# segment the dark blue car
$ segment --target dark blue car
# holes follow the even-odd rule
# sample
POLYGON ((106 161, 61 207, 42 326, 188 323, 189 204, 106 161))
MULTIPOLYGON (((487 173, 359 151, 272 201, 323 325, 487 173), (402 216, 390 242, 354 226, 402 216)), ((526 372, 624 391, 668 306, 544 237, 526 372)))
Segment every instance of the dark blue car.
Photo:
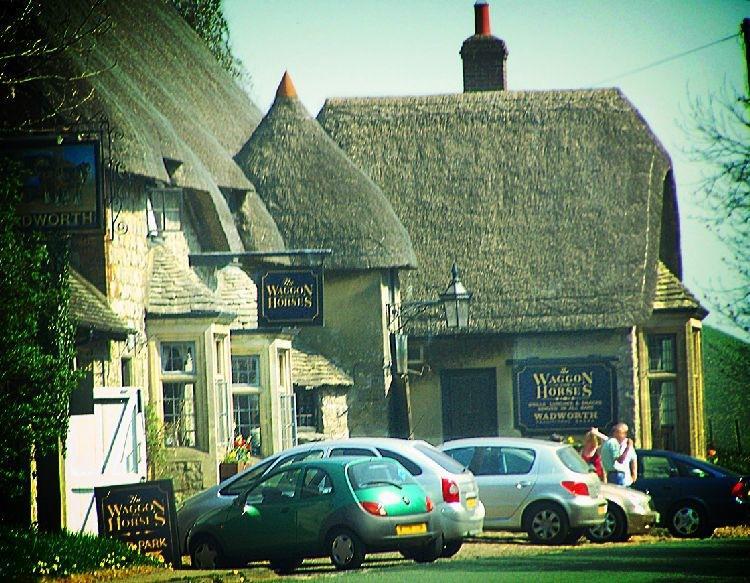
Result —
POLYGON ((638 478, 632 487, 650 494, 654 505, 661 516, 662 522, 675 537, 709 537, 717 527, 750 522, 750 478, 701 460, 675 452, 656 450, 638 450, 638 478))

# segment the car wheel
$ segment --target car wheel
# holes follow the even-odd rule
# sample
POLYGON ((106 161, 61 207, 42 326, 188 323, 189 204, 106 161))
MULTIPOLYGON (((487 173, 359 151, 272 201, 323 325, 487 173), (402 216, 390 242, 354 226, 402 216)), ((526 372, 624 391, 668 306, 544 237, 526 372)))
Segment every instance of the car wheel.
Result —
POLYGON ((357 535, 351 531, 347 529, 340 528, 333 531, 328 538, 328 547, 331 561, 335 568, 339 570, 347 570, 359 568, 362 564, 366 554, 366 550, 363 543, 357 535))
POLYGON ((443 558, 447 558, 451 557, 455 555, 459 552, 462 547, 463 540, 459 539, 458 540, 446 541, 443 548, 441 555, 443 558))
POLYGON ((670 512, 667 519, 667 526, 673 536, 680 538, 704 538, 710 536, 713 530, 708 523, 708 519, 705 511, 697 504, 690 502, 683 502, 675 506, 670 512))
POLYGON ((542 502, 533 505, 526 511, 524 525, 526 531, 531 541, 537 544, 554 545, 563 544, 569 533, 569 523, 567 515, 563 509, 555 503, 547 502, 542 502))
POLYGON ((609 500, 607 512, 602 523, 594 527, 588 528, 585 533, 587 538, 592 542, 596 543, 615 542, 621 542, 626 535, 627 531, 627 521, 624 512, 616 505, 609 500))
POLYGON ((214 569, 226 566, 226 561, 223 552, 218 544, 213 537, 207 536, 202 536, 194 541, 191 546, 190 556, 192 569, 214 569))
POLYGON ((441 557, 444 548, 442 535, 440 535, 432 539, 414 553, 413 558, 416 563, 430 563, 435 561, 441 557))
POLYGON ((270 567, 275 573, 283 575, 284 574, 289 574, 293 572, 302 565, 304 559, 298 558, 291 558, 287 559, 276 559, 270 561, 270 567))

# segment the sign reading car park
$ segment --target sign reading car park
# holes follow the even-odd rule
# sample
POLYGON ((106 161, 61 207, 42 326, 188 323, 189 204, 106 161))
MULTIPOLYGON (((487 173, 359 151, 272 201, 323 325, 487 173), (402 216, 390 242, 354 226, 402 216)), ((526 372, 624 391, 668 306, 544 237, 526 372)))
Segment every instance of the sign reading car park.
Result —
POLYGON ((261 272, 257 280, 260 284, 259 295, 259 324, 266 327, 283 326, 323 326, 323 273, 321 268, 305 268, 301 269, 266 270, 261 272))
POLYGON ((159 480, 131 484, 95 487, 95 495, 99 535, 117 538, 141 553, 159 557, 176 568, 181 566, 172 480, 159 480))
POLYGON ((606 360, 599 361, 563 360, 555 361, 528 360, 514 362, 515 424, 523 433, 549 434, 555 432, 583 433, 593 426, 605 428, 615 422, 616 378, 614 367, 606 360))
POLYGON ((22 198, 17 208, 22 226, 36 229, 78 231, 103 228, 103 178, 101 166, 101 146, 98 140, 79 140, 73 136, 46 136, 35 138, 3 140, 0 144, 0 156, 11 158, 20 164, 23 173, 22 198))

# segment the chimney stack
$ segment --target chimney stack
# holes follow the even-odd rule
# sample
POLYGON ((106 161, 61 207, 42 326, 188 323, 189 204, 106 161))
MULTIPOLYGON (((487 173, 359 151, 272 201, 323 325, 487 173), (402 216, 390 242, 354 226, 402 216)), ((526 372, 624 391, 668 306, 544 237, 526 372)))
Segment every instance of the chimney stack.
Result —
POLYGON ((492 35, 490 23, 489 6, 485 0, 479 0, 474 4, 475 28, 475 34, 464 41, 460 52, 463 62, 463 72, 464 92, 491 91, 498 91, 507 89, 506 74, 506 61, 508 52, 504 41, 492 35))

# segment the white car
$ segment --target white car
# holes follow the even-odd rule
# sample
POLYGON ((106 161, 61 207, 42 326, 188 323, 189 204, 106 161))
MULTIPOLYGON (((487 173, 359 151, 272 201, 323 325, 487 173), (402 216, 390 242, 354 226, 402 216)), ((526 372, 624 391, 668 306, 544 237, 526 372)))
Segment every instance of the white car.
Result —
POLYGON ((596 527, 603 522, 607 513, 607 501, 601 494, 601 483, 575 449, 568 445, 535 439, 494 437, 461 439, 447 442, 440 448, 474 473, 479 487, 479 495, 486 508, 485 529, 527 532, 533 542, 543 544, 573 543, 591 527, 596 527))
POLYGON ((659 514, 654 509, 649 495, 634 489, 612 484, 602 484, 601 489, 602 494, 608 502, 608 506, 604 521, 599 525, 588 529, 585 533, 586 537, 593 542, 601 543, 606 542, 625 542, 633 535, 647 533, 659 520, 659 514))
POLYGON ((248 490, 252 483, 270 471, 291 463, 311 459, 345 456, 385 457, 394 459, 407 469, 435 503, 439 515, 444 547, 442 557, 453 556, 461 547, 464 537, 482 532, 485 509, 478 497, 477 481, 471 472, 427 442, 389 438, 350 438, 346 439, 307 443, 270 456, 244 471, 187 499, 179 509, 177 515, 179 536, 182 554, 187 554, 186 541, 190 530, 197 519, 208 510, 230 505, 238 495, 248 490))

